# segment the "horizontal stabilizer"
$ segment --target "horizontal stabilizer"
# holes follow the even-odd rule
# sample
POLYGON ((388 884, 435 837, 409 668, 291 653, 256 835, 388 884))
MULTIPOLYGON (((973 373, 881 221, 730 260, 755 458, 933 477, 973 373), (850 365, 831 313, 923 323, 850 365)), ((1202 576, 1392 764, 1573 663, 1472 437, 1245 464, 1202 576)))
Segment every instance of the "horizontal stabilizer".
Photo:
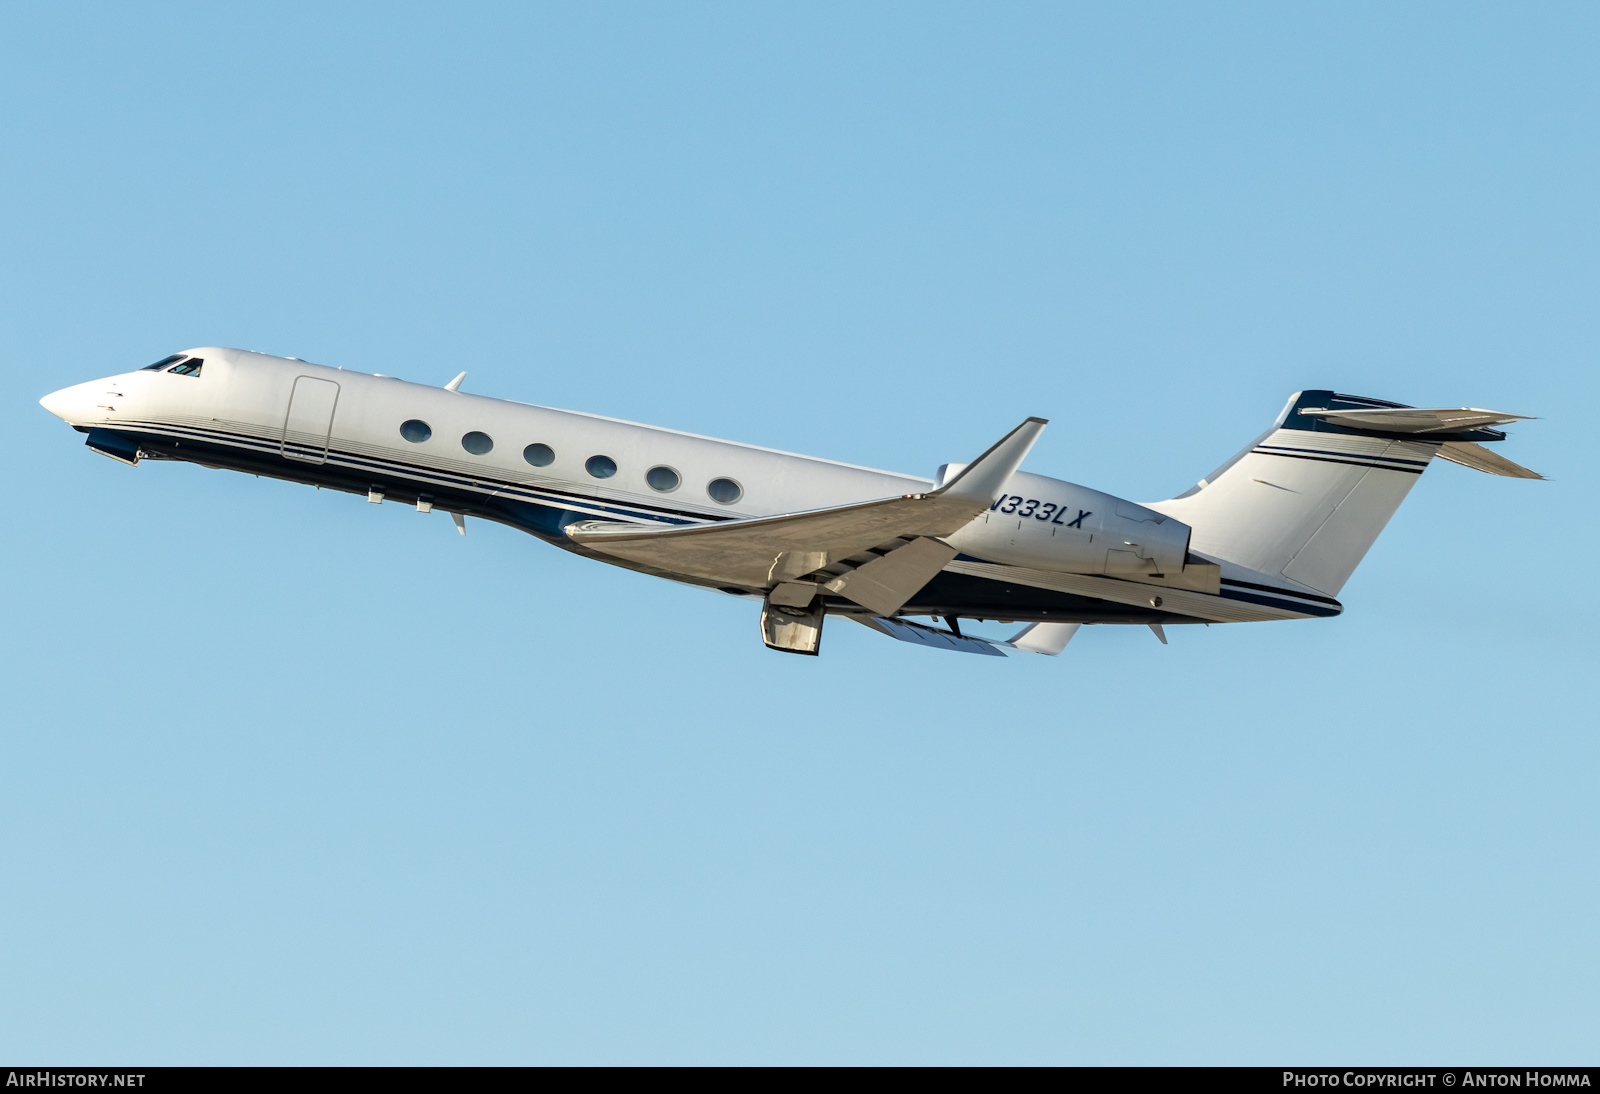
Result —
POLYGON ((1531 419, 1525 416, 1472 408, 1369 408, 1333 410, 1315 407, 1299 409, 1299 414, 1347 427, 1408 434, 1453 433, 1531 419))
POLYGON ((1451 442, 1441 445, 1438 457, 1482 472, 1508 477, 1543 480, 1544 476, 1513 462, 1478 444, 1470 442, 1451 442))
MULTIPOLYGON (((635 523, 579 522, 565 528, 570 539, 591 550, 669 572, 750 588, 766 588, 776 581, 795 579, 849 556, 906 538, 951 535, 987 509, 1034 443, 1045 421, 1030 417, 977 459, 950 483, 931 491, 805 512, 665 528, 647 528, 635 523)), ((923 556, 915 551, 881 570, 894 571, 898 587, 902 564, 923 556)))
POLYGON ((889 619, 872 616, 861 616, 851 615, 850 618, 872 629, 901 641, 946 650, 992 656, 1006 656, 994 643, 973 637, 957 635, 952 632, 900 619, 889 619))

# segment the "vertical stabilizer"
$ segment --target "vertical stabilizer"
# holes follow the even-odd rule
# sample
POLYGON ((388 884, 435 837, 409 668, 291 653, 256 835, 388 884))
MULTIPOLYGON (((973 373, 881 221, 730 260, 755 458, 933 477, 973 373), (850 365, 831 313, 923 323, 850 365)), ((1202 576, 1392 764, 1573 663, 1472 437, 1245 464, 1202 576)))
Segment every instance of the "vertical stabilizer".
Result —
POLYGON ((1314 389, 1295 394, 1271 430, 1183 496, 1148 506, 1192 526, 1191 550, 1268 574, 1279 574, 1327 595, 1336 595, 1443 444, 1462 446, 1503 439, 1505 434, 1486 428, 1431 427, 1425 432, 1406 417, 1361 412, 1410 410, 1399 404, 1314 389))

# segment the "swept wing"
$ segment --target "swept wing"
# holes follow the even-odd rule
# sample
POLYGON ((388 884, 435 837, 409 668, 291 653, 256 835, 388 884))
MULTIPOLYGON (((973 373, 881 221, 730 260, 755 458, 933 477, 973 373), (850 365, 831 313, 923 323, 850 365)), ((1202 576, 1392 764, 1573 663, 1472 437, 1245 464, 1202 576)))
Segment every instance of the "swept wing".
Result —
MULTIPOLYGON (((1047 421, 1029 417, 943 487, 925 493, 880 499, 819 510, 662 529, 643 529, 637 524, 580 521, 565 528, 571 540, 591 550, 659 570, 753 590, 780 587, 773 602, 784 603, 782 586, 868 551, 876 556, 831 578, 824 587, 883 614, 891 614, 956 556, 956 551, 936 539, 954 533, 988 508, 1025 457, 1047 421)), ((796 590, 809 598, 814 586, 796 590)))

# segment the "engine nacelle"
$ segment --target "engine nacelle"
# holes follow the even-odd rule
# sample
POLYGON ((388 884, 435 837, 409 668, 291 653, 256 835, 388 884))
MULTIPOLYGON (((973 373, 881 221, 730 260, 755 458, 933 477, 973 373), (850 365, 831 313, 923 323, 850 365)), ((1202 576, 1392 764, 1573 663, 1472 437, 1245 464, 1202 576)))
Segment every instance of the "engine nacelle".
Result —
MULTIPOLYGON (((1121 498, 1054 478, 1017 471, 993 506, 955 534, 941 538, 962 552, 981 559, 1057 572, 1093 574, 1180 574, 1184 569, 1191 529, 1182 522, 1121 498)), ((939 483, 947 482, 965 465, 953 464, 940 468, 939 483)))

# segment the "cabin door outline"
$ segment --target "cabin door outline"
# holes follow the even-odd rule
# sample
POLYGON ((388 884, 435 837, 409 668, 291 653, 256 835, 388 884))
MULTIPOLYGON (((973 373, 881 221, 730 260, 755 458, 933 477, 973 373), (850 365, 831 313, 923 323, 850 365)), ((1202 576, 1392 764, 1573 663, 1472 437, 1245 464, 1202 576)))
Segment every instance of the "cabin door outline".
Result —
POLYGON ((300 376, 295 381, 284 422, 280 451, 284 457, 317 464, 325 462, 340 385, 335 382, 311 376, 300 376))

